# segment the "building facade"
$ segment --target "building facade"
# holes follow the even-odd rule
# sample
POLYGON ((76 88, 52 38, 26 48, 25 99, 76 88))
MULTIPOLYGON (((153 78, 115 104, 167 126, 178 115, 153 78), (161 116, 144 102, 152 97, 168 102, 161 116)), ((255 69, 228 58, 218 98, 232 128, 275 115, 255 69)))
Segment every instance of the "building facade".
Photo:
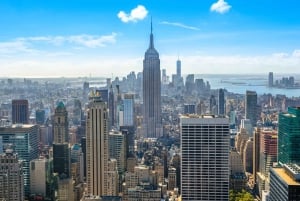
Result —
POLYGON ((254 91, 246 91, 245 104, 245 117, 246 119, 250 119, 252 126, 256 126, 257 120, 257 93, 254 91))
POLYGON ((28 100, 12 100, 12 123, 15 124, 21 123, 22 124, 28 124, 29 122, 29 107, 28 100))
POLYGON ((218 115, 225 115, 225 98, 224 89, 219 89, 218 92, 218 115))
POLYGON ((300 107, 289 107, 287 113, 280 113, 279 115, 278 130, 278 161, 280 164, 287 163, 300 163, 300 145, 299 147, 300 141, 300 107))
POLYGON ((225 118, 216 117, 212 115, 195 116, 182 116, 180 120, 181 136, 181 193, 183 201, 209 201, 220 200, 224 201, 229 200, 229 120, 225 118))
POLYGON ((133 126, 134 124, 134 95, 132 94, 126 94, 124 95, 123 104, 123 125, 121 126, 133 126))
POLYGON ((161 113, 161 79, 160 62, 159 55, 157 51, 154 47, 153 35, 152 30, 152 21, 151 23, 151 27, 150 42, 149 47, 145 53, 145 57, 143 63, 143 98, 144 132, 144 137, 149 137, 154 138, 162 136, 161 113))
POLYGON ((54 143, 65 143, 69 141, 68 130, 68 113, 65 106, 61 101, 57 106, 55 110, 53 126, 54 132, 54 143))
POLYGON ((24 180, 23 175, 22 164, 23 163, 18 160, 18 155, 12 152, 12 150, 10 150, 5 153, 0 154, 0 185, 1 183, 0 192, 0 200, 18 201, 23 200, 24 200, 24 180))
POLYGON ((29 196, 30 192, 30 161, 38 158, 38 126, 36 125, 24 124, 22 125, 18 124, 14 124, 7 127, 2 127, 0 130, 0 136, 2 137, 3 147, 11 146, 11 144, 14 151, 14 152, 18 154, 18 160, 22 160, 23 164, 24 182, 24 186, 25 196, 29 196))
POLYGON ((107 194, 107 188, 108 190, 107 181, 108 161, 109 157, 108 142, 108 112, 107 103, 102 101, 100 94, 91 94, 90 101, 88 107, 86 123, 86 140, 87 146, 86 145, 87 178, 87 182, 88 194, 102 196, 107 194))
POLYGON ((271 168, 270 173, 270 191, 268 201, 296 201, 300 200, 300 168, 298 165, 294 164, 283 164, 283 167, 271 168))

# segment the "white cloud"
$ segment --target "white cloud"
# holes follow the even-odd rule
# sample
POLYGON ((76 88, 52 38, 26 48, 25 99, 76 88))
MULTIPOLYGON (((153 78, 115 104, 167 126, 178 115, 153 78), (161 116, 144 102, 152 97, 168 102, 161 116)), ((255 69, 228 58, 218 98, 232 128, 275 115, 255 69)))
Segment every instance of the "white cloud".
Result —
MULTIPOLYGON (((117 60, 115 56, 104 56, 100 54, 92 55, 84 55, 84 53, 80 53, 80 55, 74 53, 73 55, 65 56, 59 56, 53 55, 53 57, 36 56, 34 57, 28 57, 0 58, 0 65, 7 70, 0 72, 0 76, 21 77, 43 77, 47 76, 58 77, 64 76, 67 77, 88 76, 91 72, 93 76, 106 76, 111 77, 112 73, 115 76, 126 76, 130 71, 141 72, 142 70, 143 56, 136 57, 132 56, 120 55, 117 60), (120 65, 120 60, 123 63, 120 65), (24 68, 29 69, 25 71, 24 68)), ((226 55, 221 56, 215 55, 198 54, 186 55, 181 55, 180 58, 182 62, 182 74, 233 74, 253 74, 257 73, 259 74, 271 72, 278 73, 285 73, 288 71, 296 74, 300 74, 300 62, 299 58, 293 56, 291 52, 285 57, 279 57, 275 54, 271 54, 258 56, 226 55)), ((176 55, 167 55, 164 54, 160 55, 161 63, 161 68, 166 68, 168 75, 175 73, 176 67, 175 63, 178 58, 176 55)))
POLYGON ((4 42, 0 42, 0 53, 5 54, 9 54, 19 52, 28 52, 26 53, 34 52, 34 50, 30 48, 26 42, 24 41, 15 40, 15 41, 4 42))
POLYGON ((300 58, 300 50, 298 49, 296 50, 294 50, 292 54, 293 57, 297 57, 300 58))
POLYGON ((74 43, 80 45, 91 48, 101 47, 105 47, 108 44, 112 44, 116 42, 116 33, 112 33, 111 35, 98 36, 88 35, 83 35, 71 36, 67 38, 66 37, 66 41, 70 43, 74 43))
POLYGON ((218 0, 217 2, 212 4, 210 10, 212 12, 216 12, 222 14, 226 13, 227 12, 231 9, 231 5, 230 5, 226 2, 224 1, 226 0, 218 0))
POLYGON ((289 56, 289 54, 285 52, 281 52, 279 53, 273 53, 273 55, 272 56, 276 58, 285 58, 289 56))
POLYGON ((146 8, 142 5, 138 5, 137 7, 131 10, 130 14, 127 13, 123 11, 120 11, 117 16, 121 21, 125 23, 132 22, 136 22, 140 20, 142 20, 147 16, 148 12, 146 8))
POLYGON ((57 46, 67 44, 82 47, 92 48, 103 47, 107 46, 109 44, 113 44, 116 42, 116 38, 117 34, 116 33, 112 33, 108 35, 90 35, 86 34, 66 36, 48 36, 26 37, 20 37, 8 42, 0 42, 0 53, 6 54, 19 53, 35 53, 39 52, 38 45, 46 43, 47 44, 51 44, 57 46))
POLYGON ((169 25, 178 27, 192 30, 198 30, 196 31, 200 30, 199 28, 191 26, 186 25, 178 22, 173 22, 164 21, 160 22, 160 24, 169 25))
POLYGON ((79 35, 63 36, 41 36, 35 37, 19 38, 16 40, 31 42, 45 42, 56 45, 61 45, 64 43, 69 43, 91 48, 99 47, 103 47, 107 45, 108 44, 112 44, 116 42, 116 38, 117 34, 116 33, 112 33, 109 35, 93 35, 83 34, 79 35))

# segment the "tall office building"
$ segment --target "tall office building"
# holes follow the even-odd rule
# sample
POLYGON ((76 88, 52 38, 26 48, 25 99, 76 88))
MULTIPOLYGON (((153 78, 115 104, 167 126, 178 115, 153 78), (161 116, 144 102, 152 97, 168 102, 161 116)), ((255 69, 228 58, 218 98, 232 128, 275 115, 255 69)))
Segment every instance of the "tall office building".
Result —
POLYGON ((161 116, 161 79, 160 62, 159 55, 157 51, 154 47, 153 35, 152 30, 152 21, 151 23, 151 27, 150 42, 148 50, 145 53, 145 57, 143 63, 143 105, 144 125, 145 137, 160 137, 162 133, 161 116))
POLYGON ((126 94, 124 95, 123 104, 123 126, 133 126, 134 124, 134 95, 132 94, 126 94))
POLYGON ((40 110, 36 110, 36 122, 37 124, 42 125, 45 123, 45 110, 44 110, 38 109, 40 110))
MULTIPOLYGON (((272 168, 273 164, 273 163, 277 162, 277 131, 270 128, 262 128, 258 130, 260 131, 259 136, 260 143, 258 144, 260 145, 259 150, 259 157, 258 161, 259 168, 259 172, 257 172, 255 177, 257 178, 257 185, 259 192, 261 196, 263 191, 264 190, 268 189, 268 185, 267 181, 269 180, 269 171, 271 166, 272 168)), ((254 166, 258 162, 253 161, 254 166)), ((257 151, 253 149, 254 153, 257 151)))
POLYGON ((176 63, 176 74, 179 79, 181 76, 181 60, 178 59, 176 63))
POLYGON ((110 85, 109 96, 109 101, 108 105, 109 109, 109 130, 111 130, 111 129, 115 124, 115 109, 114 94, 113 87, 114 86, 110 85))
POLYGON ((268 201, 296 201, 300 200, 300 169, 299 165, 293 163, 291 164, 285 164, 284 163, 282 167, 271 168, 270 171, 270 191, 268 199, 268 201))
POLYGON ((25 196, 29 196, 30 194, 30 161, 38 158, 38 126, 36 125, 24 124, 22 125, 18 124, 14 124, 12 125, 0 128, 0 136, 2 136, 3 147, 8 147, 6 146, 13 148, 14 152, 18 154, 18 160, 22 160, 23 164, 24 182, 24 186, 25 196))
POLYGON ((273 77, 273 72, 269 72, 268 81, 268 85, 269 87, 273 87, 273 82, 274 84, 273 77))
POLYGON ((53 149, 53 172, 59 174, 57 175, 65 174, 67 178, 71 177, 71 163, 70 150, 68 142, 69 141, 68 122, 68 113, 65 106, 62 102, 59 102, 55 110, 53 125, 54 136, 53 149))
POLYGON ((232 148, 230 152, 230 157, 229 155, 230 163, 230 189, 237 191, 241 191, 241 190, 245 189, 246 185, 247 179, 245 172, 245 171, 241 157, 241 156, 237 151, 235 148, 232 148))
POLYGON ((209 105, 210 110, 210 114, 212 114, 216 115, 217 113, 217 102, 214 95, 211 95, 210 99, 209 100, 210 104, 209 105))
POLYGON ((197 116, 193 115, 194 116, 182 116, 180 120, 181 136, 181 193, 183 201, 220 201, 220 200, 224 201, 229 200, 229 125, 229 120, 226 118, 217 117, 210 115, 197 116))
POLYGON ((218 92, 218 115, 225 115, 225 98, 224 91, 223 89, 219 89, 218 92))
POLYGON ((119 173, 123 173, 126 171, 127 163, 127 132, 125 132, 113 131, 109 133, 109 157, 117 160, 117 166, 119 173))
POLYGON ((59 174, 57 175, 65 174, 68 178, 71 177, 71 156, 70 149, 68 143, 61 143, 59 144, 53 144, 53 172, 59 174))
POLYGON ((253 139, 254 138, 250 137, 245 144, 245 147, 243 151, 243 165, 245 169, 246 172, 252 173, 253 171, 253 139))
POLYGON ((53 165, 52 159, 40 158, 42 159, 35 159, 31 161, 30 162, 30 176, 31 194, 41 195, 44 197, 52 198, 54 192, 53 189, 53 184, 51 178, 52 177, 53 165))
POLYGON ((29 109, 28 100, 12 100, 12 123, 15 124, 19 123, 24 124, 28 124, 29 122, 29 109))
POLYGON ((68 113, 65 106, 62 102, 61 103, 60 101, 55 110, 53 126, 54 132, 54 142, 55 144, 60 143, 66 143, 69 141, 68 130, 68 113))
POLYGON ((185 86, 186 90, 188 93, 192 93, 192 92, 195 88, 195 81, 194 76, 195 78, 194 74, 188 74, 185 81, 185 86))
POLYGON ((109 156, 108 149, 108 111, 106 102, 102 102, 100 94, 91 94, 90 101, 88 107, 86 125, 86 140, 87 144, 86 148, 87 174, 87 180, 88 194, 103 196, 103 195, 107 195, 108 184, 107 183, 108 160, 109 156))
POLYGON ((246 91, 245 106, 245 113, 246 119, 250 119, 252 126, 256 126, 257 120, 257 93, 254 91, 246 91))
POLYGON ((86 180, 86 173, 87 169, 86 156, 87 158, 86 153, 86 137, 82 137, 84 138, 81 138, 81 146, 83 154, 83 160, 84 164, 83 165, 83 171, 84 177, 86 180))
POLYGON ((24 200, 24 180, 23 175, 22 164, 18 159, 18 155, 12 152, 12 150, 8 150, 4 153, 0 154, 0 200, 18 201, 23 200, 24 200))
POLYGON ((194 104, 184 104, 184 114, 196 114, 196 105, 194 104))
POLYGON ((300 107, 294 107, 296 108, 289 107, 287 113, 280 113, 279 115, 278 130, 278 161, 280 164, 289 163, 300 163, 300 145, 299 147, 300 141, 300 107))

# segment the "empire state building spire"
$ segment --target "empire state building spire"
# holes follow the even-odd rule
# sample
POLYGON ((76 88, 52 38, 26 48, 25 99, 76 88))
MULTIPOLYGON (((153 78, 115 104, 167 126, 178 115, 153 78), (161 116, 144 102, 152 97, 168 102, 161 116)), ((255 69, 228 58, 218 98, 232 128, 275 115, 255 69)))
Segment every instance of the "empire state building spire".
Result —
POLYGON ((155 48, 154 47, 154 43, 153 30, 152 21, 152 17, 151 20, 151 25, 150 40, 149 47, 146 52, 145 54, 145 58, 155 57, 155 58, 159 59, 159 55, 155 48))
POLYGON ((153 35, 153 31, 152 22, 152 17, 151 19, 151 29, 150 38, 150 42, 149 49, 154 49, 153 35))
POLYGON ((154 49, 153 31, 152 24, 152 18, 151 23, 150 42, 149 47, 145 53, 145 57, 143 63, 143 106, 144 128, 144 137, 156 138, 160 137, 162 133, 161 110, 161 82, 160 61, 158 52, 154 49))

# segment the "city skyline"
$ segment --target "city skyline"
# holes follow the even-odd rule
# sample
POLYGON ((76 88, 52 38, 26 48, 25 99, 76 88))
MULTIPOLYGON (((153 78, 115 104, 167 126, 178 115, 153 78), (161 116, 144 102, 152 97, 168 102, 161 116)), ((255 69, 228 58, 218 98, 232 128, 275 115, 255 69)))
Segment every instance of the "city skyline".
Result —
POLYGON ((182 74, 223 73, 251 73, 255 72, 266 73, 270 71, 277 73, 291 72, 300 73, 298 69, 300 62, 300 41, 296 38, 300 32, 299 13, 297 9, 299 3, 291 0, 283 3, 278 1, 252 1, 240 2, 236 0, 215 0, 191 1, 187 4, 183 1, 170 2, 166 1, 155 3, 147 1, 122 1, 118 0, 108 1, 81 0, 71 1, 53 1, 31 2, 18 0, 12 1, 5 0, 0 2, 0 64, 2 71, 0 77, 64 77, 107 76, 111 77, 125 75, 130 71, 142 71, 143 61, 143 52, 147 42, 151 15, 153 20, 153 30, 156 46, 160 50, 161 58, 161 69, 167 69, 168 74, 175 73, 178 56, 182 61, 182 74))

